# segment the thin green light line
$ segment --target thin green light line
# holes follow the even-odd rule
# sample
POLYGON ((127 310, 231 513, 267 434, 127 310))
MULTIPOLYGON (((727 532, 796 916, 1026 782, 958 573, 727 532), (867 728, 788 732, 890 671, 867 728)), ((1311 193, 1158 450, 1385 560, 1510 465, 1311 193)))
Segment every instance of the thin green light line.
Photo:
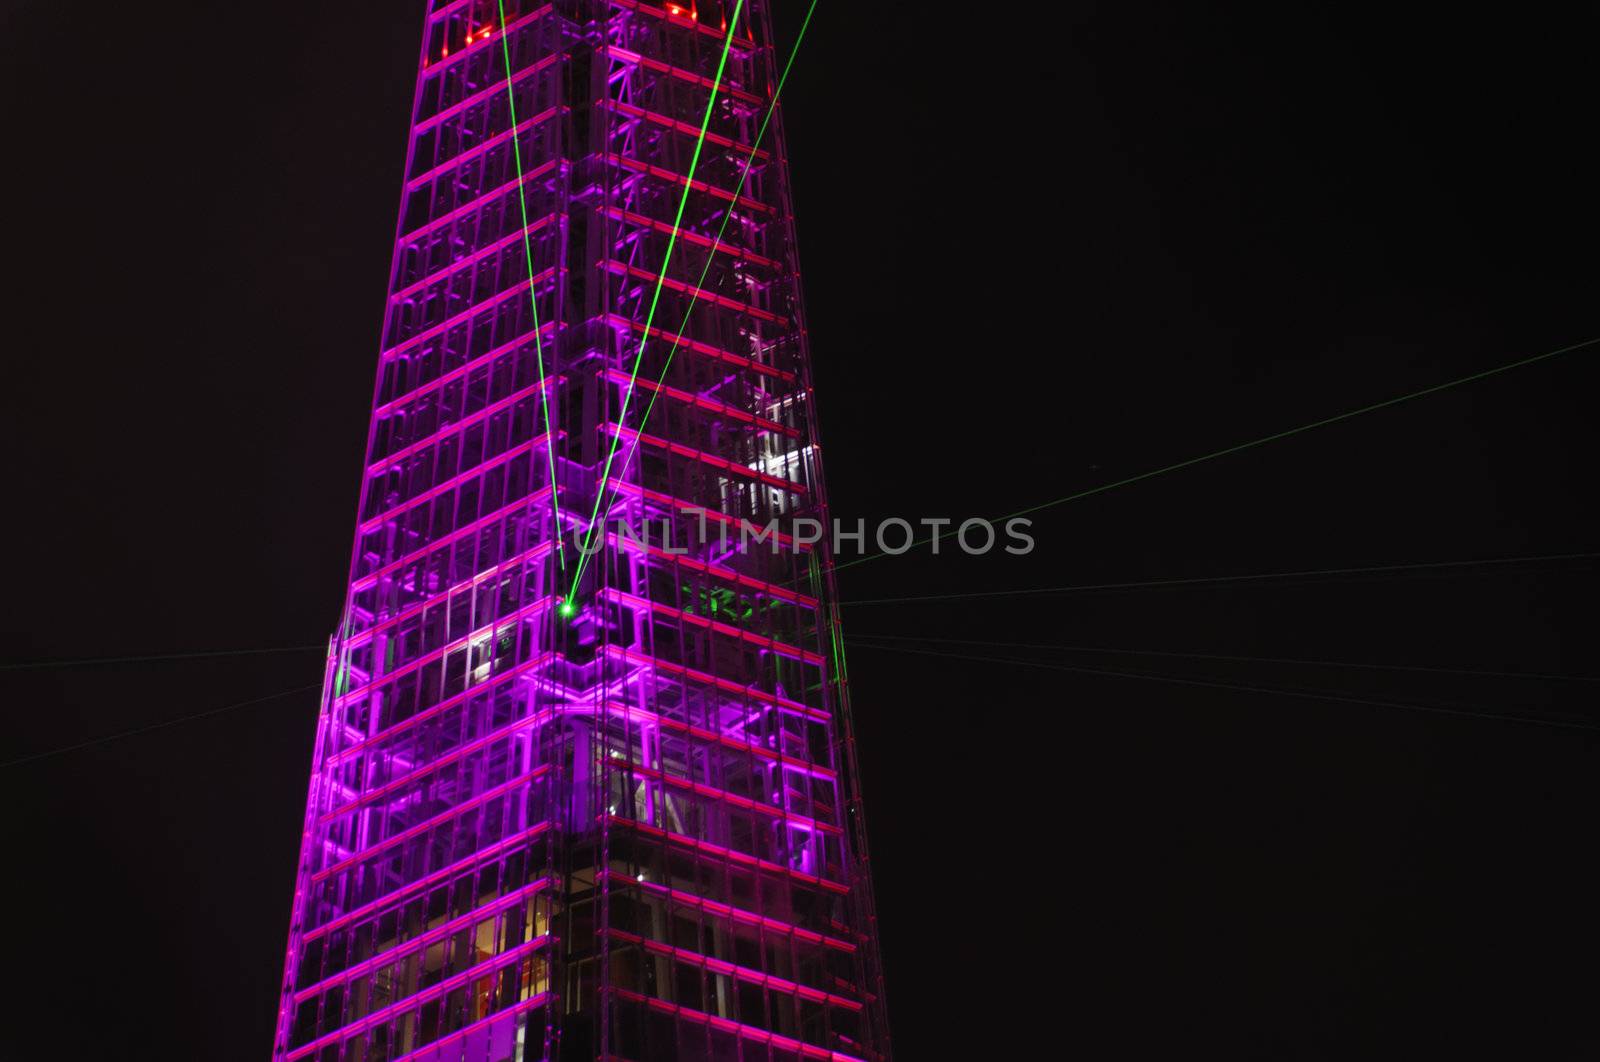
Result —
POLYGON ((1394 573, 1498 565, 1600 558, 1600 552, 1574 553, 1356 567, 1319 569, 1097 584, 1084 584, 958 593, 844 600, 840 604, 852 606, 968 600, 978 598, 1015 597, 1080 592, 1177 588, 1218 584, 1293 578, 1394 573))
MULTIPOLYGON (((722 244, 722 240, 747 180, 748 176, 808 27, 818 0, 811 0, 762 122, 749 150, 731 201, 724 215, 701 273, 695 284, 690 300, 671 345, 625 459, 619 476, 625 475, 639 444, 639 438, 648 422, 667 374, 684 337, 689 319, 697 303, 709 271, 722 244)), ((609 516, 614 505, 607 505, 605 515, 599 520, 602 525, 609 516)), ((580 577, 582 571, 583 557, 580 561, 580 577)), ((570 593, 566 604, 572 603, 570 593)))
POLYGON ((1360 670, 1379 670, 1475 677, 1590 683, 1600 682, 1600 676, 1482 670, 1428 666, 1339 661, 1322 659, 1284 658, 1162 650, 949 638, 914 635, 896 635, 867 632, 854 634, 853 638, 871 641, 916 642, 981 646, 1027 650, 1132 656, 1146 656, 1192 660, 1293 665, 1360 670))
POLYGON ((298 687, 246 701, 239 702, 157 723, 109 734, 72 744, 30 754, 0 763, 2 770, 142 734, 173 727, 320 688, 321 682, 298 687))
POLYGON ((315 650, 326 651, 328 645, 324 643, 299 646, 180 652, 173 653, 32 661, 0 663, 0 671, 7 671, 105 665, 124 663, 152 662, 236 656, 304 652, 315 650))
MULTIPOLYGON (((1369 413, 1539 362, 1600 343, 1600 336, 1591 339, 1513 362, 1396 397, 1159 468, 1042 503, 994 518, 994 522, 1010 520, 1198 464, 1357 417, 1369 413)), ((834 566, 839 570, 887 556, 897 556, 902 554, 877 553, 834 566)), ((909 548, 938 542, 957 533, 951 530, 913 542, 909 548)))
POLYGON ((528 288, 533 320, 537 367, 547 442, 546 448, 551 486, 555 543, 560 569, 565 570, 564 549, 554 459, 555 437, 551 426, 550 405, 542 347, 541 324, 538 311, 535 275, 529 231, 529 221, 515 105, 513 75, 505 10, 503 0, 498 0, 502 49, 505 68, 510 127, 522 224, 522 238, 528 275, 528 288))
POLYGON ((1417 712, 1512 722, 1563 729, 1600 730, 1600 726, 1581 722, 1551 719, 1475 709, 1458 708, 1351 697, 1327 691, 1227 683, 1147 673, 1092 668, 1030 660, 858 643, 858 647, 883 651, 994 664, 1006 664, 1104 677, 1119 677, 1177 685, 1248 692, 1376 707, 1393 708, 1417 712))
POLYGON ((582 545, 576 573, 562 606, 564 611, 569 613, 578 586, 589 559, 588 549, 597 523, 611 468, 640 368, 672 253, 678 238, 682 218, 692 187, 693 181, 725 69, 726 62, 744 1, 738 0, 729 24, 709 97, 699 130, 666 250, 652 296, 628 385, 617 421, 619 431, 612 433, 612 440, 602 472, 602 478, 582 545))

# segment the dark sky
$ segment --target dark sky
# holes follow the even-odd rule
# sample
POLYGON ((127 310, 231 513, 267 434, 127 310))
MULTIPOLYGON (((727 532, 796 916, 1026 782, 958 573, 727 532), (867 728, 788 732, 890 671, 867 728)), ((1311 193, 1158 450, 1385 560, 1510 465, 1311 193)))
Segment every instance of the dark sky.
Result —
MULTIPOLYGON (((1600 335, 1592 25, 1511 8, 1291 5, 1231 12, 1184 4, 934 5, 822 1, 785 97, 830 492, 839 517, 996 516, 1600 335)), ((845 608, 894 1032, 900 1057, 1041 1057, 1045 1038, 1096 1057, 1145 1057, 1177 1047, 1273 1059, 1415 1056, 1594 1057, 1598 885, 1591 857, 1600 734, 1485 716, 1600 721, 1594 706, 1596 563, 1565 560, 845 608)), ((0 37, 7 121, 4 443, 5 662, 316 644, 327 638, 341 604, 412 87, 420 4, 62 5, 8 4, 0 37)), ((312 691, 4 769, 12 1028, 49 1029, 50 1057, 263 1058, 269 1049, 317 703, 312 691)), ((883 558, 840 573, 845 600, 1585 553, 1600 549, 1591 519, 1598 346, 1038 513, 1033 556, 883 558)), ((315 651, 0 672, 8 759, 319 683, 315 651)))

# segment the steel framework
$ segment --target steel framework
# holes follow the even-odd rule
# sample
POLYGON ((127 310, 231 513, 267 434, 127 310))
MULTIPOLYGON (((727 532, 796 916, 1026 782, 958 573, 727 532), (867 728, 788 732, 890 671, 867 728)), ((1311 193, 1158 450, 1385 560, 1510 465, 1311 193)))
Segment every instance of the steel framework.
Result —
POLYGON ((808 542, 804 520, 827 521, 777 91, 782 67, 762 0, 655 5, 637 0, 430 0, 425 29, 346 606, 329 651, 273 1058, 290 1062, 499 1062, 541 1059, 719 1060, 888 1059, 888 1040, 828 538, 808 542), (766 544, 727 533, 772 522, 778 533, 766 544))

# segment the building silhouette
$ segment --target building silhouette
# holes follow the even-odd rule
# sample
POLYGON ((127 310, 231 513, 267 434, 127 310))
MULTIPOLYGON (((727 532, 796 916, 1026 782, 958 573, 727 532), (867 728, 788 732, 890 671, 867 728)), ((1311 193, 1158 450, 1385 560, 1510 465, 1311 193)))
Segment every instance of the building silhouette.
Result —
POLYGON ((425 25, 346 605, 329 650, 273 1058, 294 1062, 887 1059, 888 1045, 848 701, 838 636, 828 524, 777 92, 788 52, 775 50, 766 2, 657 4, 640 0, 430 0, 425 25))

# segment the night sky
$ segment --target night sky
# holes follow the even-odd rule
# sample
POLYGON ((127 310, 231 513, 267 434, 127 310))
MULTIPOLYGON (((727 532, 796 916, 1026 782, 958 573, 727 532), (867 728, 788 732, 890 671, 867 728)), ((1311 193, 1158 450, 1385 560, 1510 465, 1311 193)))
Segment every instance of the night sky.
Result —
MULTIPOLYGON (((1030 557, 905 554, 840 572, 894 1037, 899 1057, 1148 1057, 1173 1048, 1254 1058, 1595 1057, 1599 875, 1591 864, 1600 746, 1594 600, 1600 539, 1592 516, 1600 345, 1036 513, 1030 557), (1171 585, 1231 576, 1558 556, 1566 559, 1171 585), (1134 582, 1163 586, 914 602, 881 599, 1134 582)), ((1229 13, 1183 4, 929 5, 822 0, 784 97, 830 497, 839 518, 999 516, 1600 335, 1592 24, 1507 8, 1305 5, 1229 13)), ((329 636, 342 601, 412 91, 421 4, 111 5, 7 4, 0 31, 7 122, 4 443, 5 663, 317 645, 329 636)), ((9 1033, 42 1040, 17 1058, 261 1059, 269 1053, 317 708, 316 689, 4 768, 9 1033)), ((0 671, 5 761, 320 683, 323 657, 318 650, 0 671)))

